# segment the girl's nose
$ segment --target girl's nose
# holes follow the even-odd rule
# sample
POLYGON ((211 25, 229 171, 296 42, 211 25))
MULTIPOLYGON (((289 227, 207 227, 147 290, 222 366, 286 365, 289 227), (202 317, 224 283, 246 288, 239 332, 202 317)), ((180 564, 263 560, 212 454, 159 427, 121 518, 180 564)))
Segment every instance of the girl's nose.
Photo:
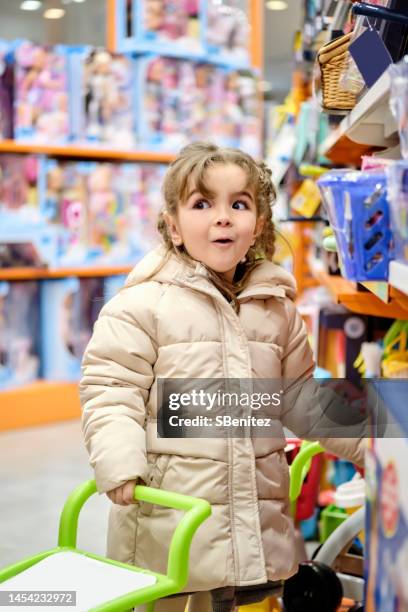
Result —
POLYGON ((228 216, 224 215, 217 217, 216 224, 218 226, 223 227, 231 225, 231 221, 228 216))

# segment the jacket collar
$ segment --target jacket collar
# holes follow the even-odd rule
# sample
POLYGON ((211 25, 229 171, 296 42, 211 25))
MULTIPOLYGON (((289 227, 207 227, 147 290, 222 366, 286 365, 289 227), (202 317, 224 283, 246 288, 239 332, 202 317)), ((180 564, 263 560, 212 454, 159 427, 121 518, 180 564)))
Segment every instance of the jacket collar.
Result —
MULTIPOLYGON (((126 282, 126 286, 141 282, 148 277, 156 282, 175 284, 182 286, 189 286, 213 295, 219 295, 218 291, 208 278, 207 270, 200 262, 190 265, 179 259, 176 254, 172 254, 160 270, 156 271, 166 254, 165 248, 161 245, 149 253, 138 263, 129 275, 126 282)), ((250 275, 247 286, 238 296, 240 303, 252 299, 266 299, 273 296, 278 297, 287 297, 294 299, 296 295, 296 285, 293 276, 280 266, 268 261, 263 261, 250 275)))

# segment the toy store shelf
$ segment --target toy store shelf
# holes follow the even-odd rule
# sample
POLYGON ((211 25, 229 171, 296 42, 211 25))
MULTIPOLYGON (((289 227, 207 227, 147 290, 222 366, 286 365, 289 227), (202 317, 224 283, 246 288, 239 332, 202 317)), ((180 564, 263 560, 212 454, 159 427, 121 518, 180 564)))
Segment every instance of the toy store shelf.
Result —
POLYGON ((338 276, 332 276, 321 270, 314 268, 311 271, 317 280, 327 287, 335 301, 342 304, 352 311, 360 314, 383 317, 402 319, 408 319, 408 297, 399 291, 390 289, 388 304, 369 291, 357 291, 357 284, 342 277, 338 276))
POLYGON ((400 291, 406 296, 408 302, 408 263, 404 263, 399 261, 391 261, 389 268, 389 284, 395 289, 400 291))
POLYGON ((132 266, 113 266, 111 267, 68 268, 58 269, 24 268, 10 268, 0 269, 0 281, 32 280, 64 278, 73 276, 80 277, 104 277, 127 274, 131 271, 132 266))
POLYGON ((116 149, 107 149, 100 147, 90 147, 70 145, 41 145, 33 142, 29 143, 19 142, 12 140, 4 140, 0 142, 0 153, 22 153, 47 155, 53 157, 64 157, 71 158, 113 160, 135 161, 165 163, 169 163, 175 158, 174 154, 163 152, 126 150, 116 149))
POLYGON ((336 164, 360 164, 360 156, 372 149, 383 149, 395 146, 398 142, 397 126, 389 107, 390 77, 386 71, 366 93, 340 124, 322 144, 320 148, 320 153, 326 156, 336 164))
POLYGON ((80 417, 80 405, 78 391, 78 385, 74 383, 39 381, 29 385, 11 390, 0 391, 0 431, 15 429, 76 418, 80 417))

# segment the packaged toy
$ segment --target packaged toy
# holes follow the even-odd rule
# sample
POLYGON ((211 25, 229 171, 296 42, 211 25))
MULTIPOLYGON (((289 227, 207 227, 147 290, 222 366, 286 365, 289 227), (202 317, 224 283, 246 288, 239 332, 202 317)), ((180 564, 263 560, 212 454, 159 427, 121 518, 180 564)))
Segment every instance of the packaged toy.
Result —
POLYGON ((34 156, 12 155, 0 155, 0 220, 2 214, 7 213, 14 215, 24 223, 30 220, 38 220, 40 217, 39 211, 38 190, 37 186, 38 178, 38 158, 34 156))
POLYGON ((86 346, 90 339, 94 324, 104 303, 104 284, 102 278, 65 278, 63 279, 43 281, 41 285, 41 321, 42 327, 41 342, 42 374, 45 379, 52 380, 78 380, 80 373, 80 367, 82 356, 86 346))
POLYGON ((83 100, 81 112, 79 133, 75 136, 84 139, 124 148, 133 146, 135 141, 134 116, 134 98, 133 94, 134 66, 132 58, 123 55, 110 53, 104 49, 93 49, 74 60, 82 63, 83 100))
POLYGON ((23 385, 38 379, 40 368, 38 352, 39 312, 39 294, 37 282, 29 282, 0 282, 0 388, 9 388, 23 385))
POLYGON ((368 612, 396 612, 408 609, 408 584, 406 579, 408 558, 408 487, 406 463, 408 448, 408 431, 406 415, 406 380, 393 380, 379 379, 372 383, 378 394, 379 401, 386 409, 392 424, 392 432, 385 437, 372 439, 366 458, 366 469, 365 476, 367 487, 366 524, 366 544, 365 559, 367 583, 366 587, 365 608, 368 612))
POLYGON ((123 51, 156 52, 163 54, 184 56, 193 54, 197 56, 203 54, 202 37, 203 33, 202 20, 204 0, 117 0, 117 28, 118 50, 123 51))
POLYGON ((14 71, 13 58, 10 46, 10 44, 4 41, 0 41, 0 139, 8 139, 13 137, 13 102, 14 80, 14 71))
POLYGON ((86 177, 89 170, 89 163, 63 162, 48 159, 43 161, 40 167, 41 197, 41 209, 44 219, 55 228, 58 233, 58 247, 57 260, 53 265, 60 266, 80 265, 86 262, 88 254, 87 249, 87 218, 86 205, 87 201, 86 182, 86 177))
POLYGON ((391 225, 395 250, 395 258, 404 262, 408 262, 408 160, 402 160, 391 163, 386 169, 387 181, 387 185, 389 197, 391 218, 391 225))
POLYGON ((91 167, 87 177, 87 206, 88 226, 87 245, 89 253, 89 257, 93 260, 97 259, 99 264, 116 264, 129 261, 128 226, 128 212, 126 194, 127 187, 124 178, 121 165, 105 163, 98 163, 91 167))
POLYGON ((248 16, 248 2, 239 2, 232 0, 208 0, 206 17, 207 23, 205 40, 209 50, 214 56, 217 61, 222 61, 229 65, 236 65, 240 67, 247 67, 249 64, 249 55, 248 44, 250 32, 250 26, 248 16))
POLYGON ((44 46, 25 41, 16 46, 15 57, 15 89, 14 112, 15 138, 22 140, 31 140, 43 143, 50 142, 64 142, 69 138, 70 132, 68 100, 68 66, 66 48, 59 46, 54 47, 44 46))

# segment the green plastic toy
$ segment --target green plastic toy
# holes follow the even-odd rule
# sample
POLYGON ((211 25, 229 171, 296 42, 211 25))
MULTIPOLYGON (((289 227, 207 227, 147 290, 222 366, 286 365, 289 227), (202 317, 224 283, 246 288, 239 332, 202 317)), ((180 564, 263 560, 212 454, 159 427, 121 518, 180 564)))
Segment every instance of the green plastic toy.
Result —
POLYGON ((154 601, 182 591, 187 582, 190 545, 193 537, 198 528, 211 514, 211 505, 205 500, 143 486, 135 486, 135 499, 137 500, 185 511, 173 534, 169 549, 167 574, 163 575, 85 552, 76 548, 77 530, 79 513, 87 499, 97 491, 95 480, 90 480, 78 486, 67 499, 60 518, 58 546, 0 570, 0 591, 26 592, 41 591, 76 591, 76 607, 62 608, 69 610, 77 609, 95 612, 123 612, 141 604, 147 604, 147 612, 154 612, 154 601), (114 597, 105 598, 109 589, 117 591, 114 597), (82 591, 76 587, 83 584, 82 591))

